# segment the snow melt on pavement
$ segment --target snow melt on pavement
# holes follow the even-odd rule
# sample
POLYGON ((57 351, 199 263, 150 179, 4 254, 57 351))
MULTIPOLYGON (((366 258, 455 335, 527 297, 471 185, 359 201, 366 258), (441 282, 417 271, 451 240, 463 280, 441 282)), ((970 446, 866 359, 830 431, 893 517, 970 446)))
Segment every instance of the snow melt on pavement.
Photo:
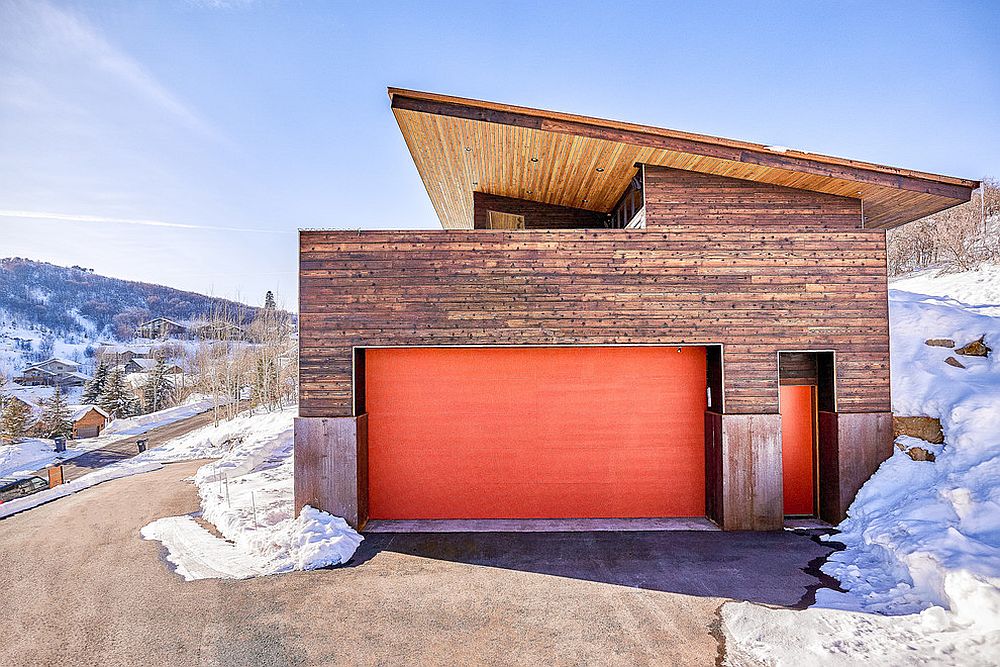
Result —
POLYGON ((347 563, 363 539, 343 519, 307 506, 295 518, 293 503, 293 447, 292 422, 296 407, 277 412, 242 416, 214 427, 204 427, 168 443, 173 450, 186 452, 189 458, 220 456, 218 461, 202 466, 194 477, 203 506, 200 518, 214 525, 222 537, 215 536, 190 516, 169 517, 152 522, 142 530, 142 537, 162 542, 176 571, 188 580, 204 578, 240 578, 298 570, 305 570, 347 563))
POLYGON ((804 612, 771 609, 749 603, 727 603, 722 613, 729 665, 851 664, 997 664, 1000 653, 1000 318, 983 315, 990 310, 950 299, 891 290, 890 301, 893 412, 899 415, 939 417, 945 434, 945 445, 934 445, 915 438, 900 437, 894 453, 860 491, 834 539, 847 547, 831 556, 822 569, 839 580, 846 593, 820 589, 815 607, 804 612), (954 350, 924 345, 927 338, 953 338, 958 347, 982 336, 994 352, 987 358, 956 356, 966 368, 955 368, 943 362, 954 350), (902 449, 920 446, 936 454, 936 462, 912 460, 902 449))

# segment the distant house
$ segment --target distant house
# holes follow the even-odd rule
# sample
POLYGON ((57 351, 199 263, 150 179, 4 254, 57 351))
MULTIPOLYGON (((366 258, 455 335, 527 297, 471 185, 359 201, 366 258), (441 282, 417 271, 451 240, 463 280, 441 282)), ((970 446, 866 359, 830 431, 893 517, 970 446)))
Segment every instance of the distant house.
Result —
MULTIPOLYGON (((123 370, 126 374, 137 373, 144 373, 151 372, 157 363, 157 359, 141 358, 135 358, 124 364, 123 370)), ((166 363, 166 373, 171 374, 176 374, 184 372, 177 364, 166 363)))
POLYGON ((45 385, 50 386, 82 386, 90 377, 80 372, 80 364, 68 360, 57 358, 53 358, 26 367, 20 376, 15 378, 15 382, 22 385, 29 386, 45 385))
POLYGON ((201 325, 196 328, 196 333, 199 338, 211 340, 243 340, 247 338, 247 333, 245 329, 229 322, 219 321, 213 321, 201 325))
POLYGON ((179 323, 164 317, 158 317, 138 325, 136 332, 136 336, 140 338, 155 339, 159 338, 178 337, 187 333, 187 327, 179 323))
POLYGON ((98 351, 98 356, 103 359, 110 361, 113 365, 118 365, 125 364, 137 358, 144 359, 149 357, 152 348, 149 346, 102 346, 98 351))
POLYGON ((84 405, 70 406, 72 413, 72 437, 76 439, 96 437, 111 420, 110 415, 100 407, 88 404, 84 405))

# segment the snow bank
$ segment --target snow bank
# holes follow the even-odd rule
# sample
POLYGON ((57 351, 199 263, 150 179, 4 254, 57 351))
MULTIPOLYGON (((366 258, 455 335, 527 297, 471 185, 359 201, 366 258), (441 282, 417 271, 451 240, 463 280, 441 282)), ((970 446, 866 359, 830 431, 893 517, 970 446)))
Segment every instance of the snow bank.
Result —
POLYGON ((14 444, 0 445, 0 477, 4 477, 34 471, 44 466, 55 457, 53 441, 35 438, 30 438, 14 444))
POLYGON ((342 519, 307 506, 295 518, 293 502, 293 446, 292 421, 296 411, 294 407, 279 412, 241 416, 218 427, 205 427, 169 442, 168 457, 183 452, 189 457, 220 456, 219 460, 201 467, 194 477, 202 503, 201 518, 215 526, 224 539, 214 536, 190 517, 166 517, 143 528, 142 537, 162 541, 168 552, 168 559, 186 579, 213 577, 236 578, 323 567, 346 563, 363 539, 342 519))
POLYGON ((1000 637, 998 631, 984 633, 962 625, 940 607, 932 607, 918 614, 898 617, 825 609, 798 611, 774 609, 747 602, 725 604, 721 611, 725 644, 726 665, 743 667, 751 665, 849 667, 865 664, 874 667, 896 667, 909 664, 934 665, 961 665, 965 667, 995 666, 1000 637))
POLYGON ((112 421, 103 431, 103 435, 121 435, 128 436, 137 435, 157 427, 164 426, 209 410, 213 405, 212 399, 199 394, 194 394, 183 403, 179 405, 152 413, 112 421))
POLYGON ((946 445, 938 447, 908 437, 899 443, 906 448, 917 444, 936 453, 936 462, 917 462, 898 450, 860 491, 836 539, 848 547, 832 555, 823 570, 839 579, 847 595, 824 591, 816 599, 825 606, 895 614, 914 613, 934 604, 945 607, 964 619, 1000 629, 1000 319, 970 312, 961 302, 892 290, 890 298, 893 409, 896 414, 932 416, 941 419, 946 445), (944 363, 953 350, 924 345, 926 338, 953 338, 959 346, 982 336, 996 352, 985 358, 958 356, 967 369, 955 368, 944 363))
POLYGON ((982 307, 990 310, 985 314, 1000 315, 1000 265, 985 264, 973 270, 954 273, 944 273, 939 269, 930 269, 893 281, 890 286, 894 289, 919 294, 952 298, 976 309, 982 307))

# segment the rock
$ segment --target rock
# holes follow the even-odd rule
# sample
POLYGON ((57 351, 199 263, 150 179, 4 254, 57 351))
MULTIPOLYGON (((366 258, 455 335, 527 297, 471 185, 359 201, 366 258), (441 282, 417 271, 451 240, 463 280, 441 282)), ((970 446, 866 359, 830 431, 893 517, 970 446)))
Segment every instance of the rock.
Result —
POLYGON ((984 342, 985 336, 981 336, 978 340, 973 341, 962 347, 955 350, 956 354, 965 356, 984 357, 988 357, 991 350, 984 342))
POLYGON ((933 338, 925 341, 925 345, 934 347, 938 347, 955 348, 955 341, 951 339, 941 338, 933 338))
POLYGON ((949 357, 944 360, 945 363, 954 367, 962 369, 966 368, 961 362, 954 357, 949 357))
POLYGON ((912 447, 905 452, 915 461, 925 461, 934 462, 936 458, 935 454, 924 448, 917 446, 919 447, 912 447))
POLYGON ((903 435, 920 439, 933 444, 940 444, 945 441, 940 419, 923 416, 893 416, 893 426, 894 438, 903 435))

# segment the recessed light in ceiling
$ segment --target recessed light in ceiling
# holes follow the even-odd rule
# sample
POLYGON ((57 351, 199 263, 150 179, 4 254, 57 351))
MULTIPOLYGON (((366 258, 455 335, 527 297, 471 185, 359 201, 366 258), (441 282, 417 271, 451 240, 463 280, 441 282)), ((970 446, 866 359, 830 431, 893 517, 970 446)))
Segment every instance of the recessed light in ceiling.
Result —
POLYGON ((604 172, 604 168, 602 167, 597 167, 596 170, 599 173, 604 172))
POLYGON ((470 147, 465 147, 464 151, 465 150, 467 152, 471 152, 472 150, 472 148, 470 147))
POLYGON ((478 184, 478 182, 477 181, 473 181, 472 184, 473 186, 477 186, 478 184))
POLYGON ((531 160, 532 163, 536 163, 540 161, 539 160, 537 157, 532 157, 531 160))
POLYGON ((533 191, 529 189, 528 191, 527 189, 527 194, 532 194, 533 192, 533 191))
POLYGON ((583 203, 588 203, 589 199, 585 199, 587 198, 583 199, 583 203))

